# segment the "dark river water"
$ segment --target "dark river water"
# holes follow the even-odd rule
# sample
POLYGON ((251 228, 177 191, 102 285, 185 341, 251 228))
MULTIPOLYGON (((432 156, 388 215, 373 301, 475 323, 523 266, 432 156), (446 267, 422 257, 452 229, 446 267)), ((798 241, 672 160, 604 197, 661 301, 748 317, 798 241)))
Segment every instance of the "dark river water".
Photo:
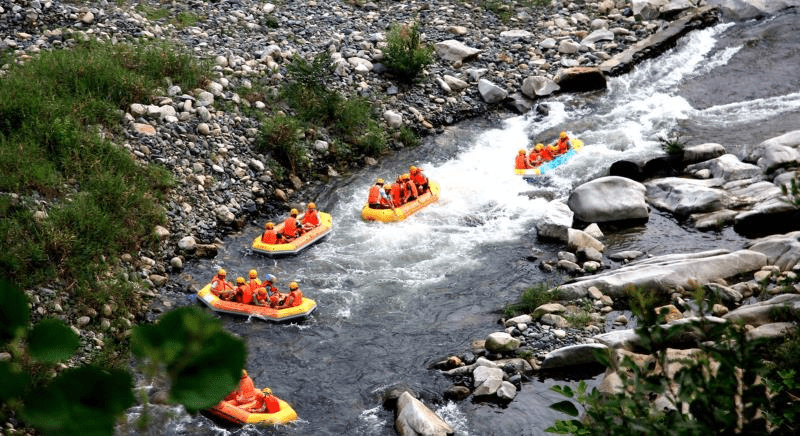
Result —
MULTIPOLYGON (((320 306, 312 318, 300 324, 276 324, 223 315, 223 325, 246 341, 248 348, 247 368, 257 387, 268 386, 297 410, 299 421, 289 426, 228 428, 203 416, 178 415, 162 428, 168 434, 396 435, 393 415, 381 406, 381 396, 387 387, 404 385, 418 393, 422 400, 455 428, 457 435, 539 435, 560 416, 546 406, 561 399, 547 388, 558 381, 536 379, 525 383, 515 400, 505 408, 491 403, 441 402, 441 394, 452 382, 428 366, 445 356, 469 351, 471 342, 497 330, 501 307, 515 300, 526 286, 545 281, 555 284, 563 279, 557 273, 545 274, 528 258, 533 248, 553 257, 563 246, 536 242, 534 224, 546 209, 547 201, 518 195, 531 187, 509 173, 515 152, 530 141, 563 130, 585 141, 586 149, 549 179, 545 188, 565 197, 574 186, 606 173, 614 160, 636 156, 654 156, 661 153, 657 137, 680 132, 688 143, 717 142, 736 152, 800 126, 800 18, 795 11, 766 20, 721 25, 691 34, 675 49, 622 77, 612 79, 606 92, 588 95, 561 96, 548 101, 551 110, 546 118, 510 117, 499 128, 478 120, 452 127, 416 148, 404 150, 345 180, 337 181, 309 200, 334 216, 334 229, 328 239, 295 257, 272 259, 250 252, 249 245, 264 223, 255 223, 227 239, 218 257, 188 265, 187 272, 198 289, 222 266, 234 277, 252 269, 276 275, 282 288, 294 280, 320 306), (440 201, 405 221, 391 224, 364 223, 359 212, 374 177, 393 178, 411 164, 420 166, 443 187, 440 201)), ((684 227, 668 216, 654 210, 647 225, 606 234, 607 253, 635 248, 652 255, 717 248, 740 249, 746 241, 731 230, 700 232, 684 227)))

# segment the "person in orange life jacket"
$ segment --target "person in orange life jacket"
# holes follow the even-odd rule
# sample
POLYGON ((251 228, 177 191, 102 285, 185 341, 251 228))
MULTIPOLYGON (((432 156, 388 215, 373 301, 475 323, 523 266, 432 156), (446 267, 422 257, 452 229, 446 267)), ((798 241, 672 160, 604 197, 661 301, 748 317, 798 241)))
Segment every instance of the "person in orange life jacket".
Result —
POLYGON ((297 209, 291 209, 289 217, 284 221, 283 232, 283 236, 286 242, 290 242, 300 235, 301 229, 299 222, 297 219, 298 212, 297 209))
POLYGON ((250 411, 256 413, 276 413, 280 411, 280 406, 279 402, 276 397, 272 395, 272 392, 270 388, 263 388, 257 398, 255 404, 250 411))
POLYGON ((418 191, 415 185, 410 178, 410 174, 407 173, 402 175, 403 183, 406 195, 405 202, 416 200, 418 197, 418 191))
POLYGON ((418 192, 419 196, 426 192, 429 188, 429 182, 427 177, 422 173, 422 169, 412 165, 409 168, 409 174, 411 179, 417 187, 418 192))
POLYGON ((515 169, 526 169, 530 168, 530 166, 526 157, 526 153, 524 149, 519 149, 518 154, 515 159, 515 169))
POLYGON ((549 149, 550 153, 553 157, 554 158, 558 156, 559 154, 558 148, 556 145, 550 144, 546 147, 549 149))
POLYGON ((559 136, 559 138, 558 142, 556 146, 558 150, 558 154, 562 154, 567 152, 568 151, 570 146, 570 142, 569 138, 566 133, 567 132, 562 131, 559 136))
POLYGON ((383 209, 390 208, 396 213, 395 203, 393 201, 391 197, 391 193, 392 185, 390 184, 385 184, 383 191, 381 194, 380 203, 383 209))
POLYGON ((274 227, 274 223, 269 222, 265 224, 265 230, 261 238, 261 242, 267 244, 280 244, 284 242, 282 234, 277 232, 274 227))
POLYGON ((307 209, 304 213, 303 217, 301 221, 302 227, 303 232, 307 232, 315 227, 319 226, 320 222, 318 212, 315 203, 309 202, 307 205, 307 209))
POLYGON ((368 207, 374 209, 385 209, 389 207, 388 204, 386 205, 381 204, 381 198, 383 194, 382 189, 384 184, 384 180, 380 178, 377 178, 375 184, 370 187, 368 194, 368 207))
POLYGON ((225 397, 225 401, 226 401, 235 406, 245 405, 254 402, 256 399, 256 390, 252 379, 248 375, 246 370, 242 370, 242 374, 239 381, 237 388, 225 397))
POLYGON ((554 158, 553 153, 551 148, 551 145, 550 145, 543 147, 543 148, 540 152, 540 156, 542 157, 542 161, 545 162, 550 161, 554 158))
POLYGON ((257 270, 253 269, 249 271, 249 279, 247 283, 251 293, 252 304, 256 304, 256 297, 261 289, 263 289, 261 281, 257 277, 257 270))
POLYGON ((255 298, 253 304, 261 306, 265 306, 269 304, 270 297, 270 293, 274 293, 278 290, 272 285, 275 279, 275 275, 267 274, 264 280, 261 285, 255 292, 255 298))
POLYGON ((543 161, 541 153, 544 147, 542 143, 537 143, 531 151, 528 157, 529 162, 532 167, 539 166, 543 161))
POLYGON ((404 192, 402 184, 401 176, 398 176, 397 180, 391 187, 391 198, 392 202, 395 206, 399 206, 403 204, 404 192))
POLYGON ((237 286, 235 292, 235 301, 239 303, 246 304, 251 304, 253 300, 253 293, 251 289, 249 283, 248 285, 243 277, 237 277, 237 286))
POLYGON ((291 282, 289 286, 290 293, 286 297, 283 302, 279 304, 276 308, 281 309, 298 306, 303 303, 303 296, 302 291, 299 290, 299 285, 295 282, 291 282))
POLYGON ((226 281, 226 271, 223 269, 219 269, 216 276, 212 278, 211 285, 211 291, 213 295, 218 296, 227 289, 233 289, 232 284, 226 281))

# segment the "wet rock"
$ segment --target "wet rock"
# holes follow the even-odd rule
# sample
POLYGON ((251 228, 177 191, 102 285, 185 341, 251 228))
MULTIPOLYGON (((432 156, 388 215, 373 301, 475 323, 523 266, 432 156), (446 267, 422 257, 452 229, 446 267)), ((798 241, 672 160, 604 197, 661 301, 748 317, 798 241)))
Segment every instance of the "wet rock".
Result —
POLYGON ((192 252, 196 249, 197 243, 193 236, 185 236, 179 240, 178 244, 178 248, 184 251, 188 252, 192 252))
POLYGON ((197 244, 195 251, 195 256, 199 258, 212 258, 216 256, 218 251, 218 247, 213 244, 197 244))
POLYGON ((596 67, 573 67, 560 70, 554 80, 559 87, 561 92, 582 92, 600 90, 606 89, 606 80, 602 71, 596 67))
POLYGON ((480 79, 478 83, 478 89, 481 96, 483 100, 487 103, 492 104, 497 103, 503 100, 508 96, 508 92, 497 85, 488 80, 484 79, 480 79))
POLYGON ((503 332, 495 332, 487 335, 485 346, 488 351, 495 353, 504 353, 516 350, 520 345, 520 340, 511 336, 510 334, 503 332))
POLYGON ((548 203, 543 215, 541 219, 537 220, 536 224, 537 234, 537 238, 546 239, 555 239, 566 243, 568 239, 568 229, 570 229, 573 223, 573 213, 569 206, 562 201, 558 200, 553 200, 548 203))
POLYGON ((397 414, 395 425, 400 436, 431 436, 448 435, 454 433, 454 429, 417 399, 407 392, 405 392, 397 399, 397 414))
POLYGON ((611 222, 626 220, 646 220, 649 216, 649 208, 647 204, 645 194, 646 190, 645 186, 632 180, 616 176, 609 176, 596 179, 579 186, 573 191, 569 197, 567 204, 574 213, 576 218, 584 222, 593 223, 611 222))
POLYGON ((449 399, 455 401, 460 401, 467 398, 471 393, 470 389, 464 386, 455 385, 446 389, 443 394, 445 399, 449 399))
POLYGON ((541 365, 541 369, 552 369, 575 365, 582 365, 596 362, 595 357, 595 352, 609 349, 604 344, 578 344, 557 349, 546 354, 544 359, 541 365))

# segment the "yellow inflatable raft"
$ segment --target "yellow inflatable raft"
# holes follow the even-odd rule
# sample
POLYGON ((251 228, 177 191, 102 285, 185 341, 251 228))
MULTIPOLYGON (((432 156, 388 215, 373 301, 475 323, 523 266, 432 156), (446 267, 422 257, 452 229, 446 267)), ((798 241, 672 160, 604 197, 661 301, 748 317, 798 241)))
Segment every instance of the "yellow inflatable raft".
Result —
POLYGON ((308 316, 316 309, 317 305, 315 301, 304 296, 301 304, 297 306, 283 309, 275 309, 268 306, 260 306, 249 304, 245 304, 223 300, 216 296, 211 291, 211 284, 208 284, 197 293, 198 299, 207 305, 213 310, 217 312, 256 317, 266 321, 286 321, 304 318, 308 316))
MULTIPOLYGON (((319 212, 320 225, 316 227, 292 241, 288 243, 276 244, 268 244, 261 242, 261 235, 258 235, 252 242, 251 247, 254 251, 272 256, 289 255, 297 254, 304 249, 326 237, 332 229, 332 218, 330 214, 319 212)), ((283 228, 283 223, 279 223, 274 228, 280 233, 283 228)), ((302 219, 301 216, 298 220, 302 219)))
POLYGON ((522 176, 525 178, 531 178, 545 173, 565 163, 572 158, 575 154, 581 150, 583 146, 583 142, 578 139, 569 139, 572 146, 566 153, 557 156, 552 160, 544 163, 536 167, 528 169, 514 169, 515 174, 522 176))
POLYGON ((437 182, 429 181, 429 190, 415 200, 398 207, 394 211, 391 209, 371 209, 366 202, 362 209, 362 218, 369 221, 376 221, 387 222, 400 221, 404 219, 428 205, 437 201, 439 197, 440 188, 437 182))
POLYGON ((233 405, 227 401, 222 401, 214 407, 207 409, 208 412, 219 417, 239 425, 250 424, 263 424, 267 425, 280 424, 285 424, 295 420, 297 417, 297 413, 289 404, 279 398, 280 411, 273 413, 260 413, 250 412, 245 409, 233 405))

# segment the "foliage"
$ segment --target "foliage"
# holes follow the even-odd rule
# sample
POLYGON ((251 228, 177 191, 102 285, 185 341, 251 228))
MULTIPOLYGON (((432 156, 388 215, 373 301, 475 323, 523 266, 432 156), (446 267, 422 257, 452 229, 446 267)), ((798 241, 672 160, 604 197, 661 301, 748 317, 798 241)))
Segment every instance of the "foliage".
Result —
POLYGON ((386 38, 387 45, 384 52, 386 66, 393 70, 401 81, 409 83, 413 82, 426 66, 433 61, 433 46, 421 44, 421 36, 419 22, 415 22, 410 25, 393 24, 386 38))
MULTIPOLYGON (((125 370, 86 365, 70 368, 52 376, 57 364, 69 360, 80 344, 78 336, 59 319, 45 319, 29 328, 30 314, 26 297, 17 287, 5 281, 0 281, 0 349, 9 352, 11 359, 0 362, 0 416, 15 412, 27 423, 45 434, 64 435, 112 435, 116 421, 126 409, 134 404, 132 376, 125 370)), ((155 326, 143 325, 133 329, 133 349, 136 355, 147 359, 151 375, 158 368, 166 368, 171 384, 170 397, 192 411, 213 406, 235 388, 245 361, 245 344, 223 330, 218 320, 196 308, 190 307, 169 312, 155 326)))
POLYGON ((192 12, 182 11, 177 14, 174 20, 176 27, 181 28, 194 26, 203 19, 197 14, 192 12))
POLYGON ((546 283, 541 283, 533 287, 529 288, 523 292, 517 302, 509 304, 504 308, 504 316, 510 317, 525 313, 532 313, 538 306, 558 300, 560 298, 560 294, 558 290, 549 291, 549 285, 546 283))
POLYGON ((785 200, 796 207, 800 208, 800 169, 797 173, 797 176, 790 180, 789 185, 781 185, 781 189, 783 194, 789 198, 785 200))
POLYGON ((663 136, 659 136, 658 139, 662 149, 669 155, 672 156, 682 155, 684 151, 686 144, 682 139, 681 134, 677 134, 670 137, 663 136))
POLYGON ((275 159, 282 164, 290 168, 292 172, 296 172, 299 166, 303 166, 307 163, 306 150, 297 133, 302 129, 302 125, 300 121, 293 117, 281 114, 277 114, 262 121, 261 128, 256 143, 256 147, 259 151, 270 152, 275 159))
POLYGON ((0 82, 0 159, 0 192, 15 192, 19 197, 0 196, 0 239, 5 249, 0 255, 0 267, 4 276, 25 287, 44 281, 63 279, 80 298, 87 297, 101 301, 120 292, 113 286, 95 287, 94 282, 118 253, 137 250, 154 243, 153 225, 165 222, 164 210, 160 205, 173 182, 168 171, 160 166, 137 164, 125 149, 110 142, 119 126, 119 112, 135 102, 148 101, 153 89, 173 82, 189 89, 198 86, 208 74, 208 65, 195 63, 191 54, 167 45, 144 46, 116 45, 86 42, 68 51, 46 51, 24 65, 13 65, 0 82), (34 219, 32 208, 47 214, 34 219))
POLYGON ((415 147, 420 145, 420 140, 417 134, 410 128, 406 126, 401 126, 398 132, 398 140, 406 147, 415 147))
MULTIPOLYGON (((652 355, 653 363, 640 366, 629 355, 617 361, 615 357, 603 354, 597 356, 605 365, 616 370, 623 384, 617 393, 603 395, 595 389, 587 393, 585 384, 581 383, 575 392, 568 386, 557 386, 552 389, 571 399, 556 403, 550 406, 573 417, 567 421, 560 420, 546 430, 552 433, 586 435, 679 434, 796 434, 800 407, 800 381, 794 368, 770 362, 775 345, 763 340, 748 340, 744 327, 731 323, 715 323, 702 318, 687 324, 676 325, 666 328, 661 327, 667 309, 657 314, 651 306, 634 305, 632 309, 642 322, 636 330, 647 353, 652 355), (676 371, 675 361, 668 358, 667 347, 676 337, 696 336, 699 353, 678 361, 682 365, 676 371), (667 406, 659 410, 651 402, 660 397, 667 406), (583 419, 578 419, 581 413, 572 400, 583 408, 583 419)), ((634 298, 633 302, 648 303, 646 298, 634 298)), ((707 309, 701 299, 701 310, 707 309)))

